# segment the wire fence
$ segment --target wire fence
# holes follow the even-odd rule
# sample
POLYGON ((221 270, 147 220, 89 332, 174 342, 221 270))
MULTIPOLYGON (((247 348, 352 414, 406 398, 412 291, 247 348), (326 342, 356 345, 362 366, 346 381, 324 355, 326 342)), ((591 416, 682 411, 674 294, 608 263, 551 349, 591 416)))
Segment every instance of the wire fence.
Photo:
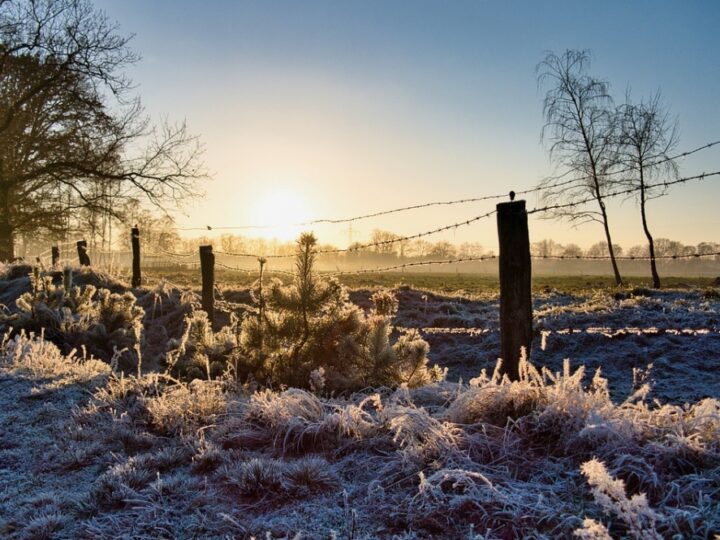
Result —
MULTIPOLYGON (((320 224, 345 224, 372 218, 384 216, 414 210, 440 206, 452 206, 487 201, 507 199, 510 192, 496 194, 451 200, 434 201, 410 205, 343 218, 322 218, 290 224, 283 224, 284 227, 289 226, 295 227, 310 226, 320 224)), ((720 144, 720 140, 716 140, 672 156, 651 156, 645 167, 650 168, 664 163, 678 160, 711 148, 720 144)), ((247 224, 231 226, 220 226, 206 225, 202 227, 185 227, 176 229, 180 231, 248 230, 253 229, 271 229, 277 227, 274 225, 247 224)), ((514 196, 528 195, 576 183, 589 177, 585 175, 580 175, 561 182, 541 184, 531 188, 513 192, 514 196)), ((604 176, 611 176, 633 172, 633 168, 627 167, 604 173, 604 176)), ((563 174, 558 179, 570 174, 577 173, 577 171, 571 170, 563 174)))
MULTIPOLYGON (((558 178, 573 173, 572 178, 515 192, 452 200, 434 201, 367 213, 345 218, 323 218, 303 222, 296 225, 311 225, 324 223, 339 224, 431 207, 461 205, 531 194, 576 183, 581 179, 571 170, 558 178)), ((318 256, 344 255, 374 251, 378 254, 395 245, 421 239, 444 232, 466 227, 491 217, 498 212, 495 208, 472 217, 413 234, 389 238, 376 241, 353 244, 345 248, 326 248, 314 250, 318 256)), ((340 276, 403 271, 415 268, 453 265, 489 261, 499 257, 493 252, 480 255, 406 261, 369 268, 327 271, 325 275, 340 276)), ((259 268, 244 268, 237 259, 264 259, 263 264, 270 260, 289 260, 295 257, 294 253, 272 254, 215 250, 216 264, 220 269, 248 274, 259 274, 259 268)), ((170 266, 197 268, 200 264, 197 252, 177 252, 157 246, 154 251, 146 251, 142 257, 142 265, 149 268, 170 266)), ((642 189, 665 188, 675 185, 720 176, 720 170, 647 184, 641 186, 635 185, 602 193, 602 200, 633 195, 642 189)), ((131 251, 106 251, 91 247, 87 252, 92 257, 93 265, 113 272, 128 268, 131 264, 133 255, 131 251)), ((551 214, 580 207, 587 204, 602 201, 595 194, 577 200, 535 207, 526 211, 528 215, 551 214)), ((56 244, 57 253, 47 249, 36 255, 37 260, 45 262, 52 257, 62 264, 73 263, 78 243, 69 241, 56 244)), ((649 167, 684 158, 720 144, 720 139, 672 156, 656 156, 650 160, 649 167)), ((549 254, 533 255, 532 259, 557 260, 594 261, 611 260, 609 255, 589 255, 549 254)), ((719 258, 720 252, 711 251, 702 253, 664 254, 654 257, 658 260, 674 260, 719 258)), ((226 227, 209 226, 180 228, 179 231, 204 230, 223 230, 265 228, 259 225, 245 225, 226 227)), ((618 261, 635 261, 650 260, 649 255, 614 256, 618 261)), ((267 271, 283 275, 294 276, 293 272, 280 268, 266 267, 267 271)), ((609 176, 633 171, 629 168, 610 171, 609 176)), ((350 260, 335 260, 339 263, 346 263, 350 260)))

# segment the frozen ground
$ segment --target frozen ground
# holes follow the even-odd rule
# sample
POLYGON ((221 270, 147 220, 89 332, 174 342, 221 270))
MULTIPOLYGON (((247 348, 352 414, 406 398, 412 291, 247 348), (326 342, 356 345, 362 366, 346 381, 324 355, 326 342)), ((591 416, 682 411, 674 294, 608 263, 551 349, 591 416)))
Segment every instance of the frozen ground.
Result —
MULTIPOLYGON (((599 366, 610 384, 611 394, 616 400, 624 399, 632 390, 633 368, 645 370, 652 362, 651 378, 654 382, 653 397, 678 403, 720 396, 720 298, 717 289, 682 289, 657 291, 638 288, 617 291, 603 290, 572 294, 551 290, 534 297, 534 338, 531 358, 533 363, 557 371, 568 358, 572 366, 585 365, 591 374, 599 366)), ((469 380, 483 368, 492 369, 498 357, 500 346, 498 296, 492 295, 470 298, 445 296, 410 289, 398 291, 400 306, 397 322, 401 326, 418 328, 431 346, 430 359, 448 367, 450 380, 469 380)), ((351 296, 359 304, 366 302, 367 294, 359 290, 351 296)))
MULTIPOLYGON (((720 533, 720 410, 717 366, 720 356, 717 290, 588 292, 571 296, 551 290, 536 298, 534 362, 560 372, 539 374, 528 366, 523 381, 513 384, 479 376, 481 368, 494 366, 498 347, 496 296, 465 298, 401 289, 398 325, 419 328, 431 345, 432 360, 450 367, 450 382, 414 390, 372 390, 340 399, 297 391, 254 393, 229 381, 178 383, 155 373, 139 379, 112 374, 107 364, 61 354, 52 344, 20 337, 5 341, 0 349, 0 537, 19 538, 482 538, 560 537, 711 538, 720 533), (642 368, 653 361, 654 390, 643 385, 625 402, 633 387, 632 367, 642 368), (598 364, 609 381, 592 376, 598 364)), ((138 298, 148 312, 148 356, 176 331, 184 309, 178 291, 169 291, 160 307, 152 290, 138 298)), ((27 285, 22 274, 0 284, 0 301, 8 305, 27 285)), ((227 304, 248 301, 244 291, 222 291, 227 304)), ((352 299, 364 306, 369 291, 355 291, 352 299)), ((86 274, 78 280, 92 280, 108 279, 86 274)))

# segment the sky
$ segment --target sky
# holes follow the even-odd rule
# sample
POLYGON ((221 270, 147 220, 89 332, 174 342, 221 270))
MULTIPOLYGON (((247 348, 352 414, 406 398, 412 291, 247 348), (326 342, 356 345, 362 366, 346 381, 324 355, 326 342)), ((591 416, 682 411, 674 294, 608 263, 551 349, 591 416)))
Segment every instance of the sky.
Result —
MULTIPOLYGON (((423 0, 281 1, 97 0, 96 5, 133 37, 132 46, 144 57, 130 72, 150 116, 185 122, 205 145, 205 163, 214 178, 203 184, 204 198, 188 202, 176 215, 178 227, 273 225, 277 227, 239 233, 291 238, 301 230, 292 223, 319 218, 342 218, 423 202, 483 196, 530 188, 554 170, 541 136, 543 91, 537 86, 535 69, 547 50, 591 49, 591 75, 608 80, 619 102, 629 88, 636 101, 660 89, 681 130, 678 152, 720 139, 720 2, 620 1, 427 1, 423 0)), ((719 177, 675 187, 668 196, 651 202, 648 212, 653 233, 690 244, 720 240, 719 177)), ((493 201, 407 212, 346 225, 315 227, 319 240, 338 245, 365 240, 375 227, 407 235, 467 219, 494 209, 493 201)), ((566 222, 530 218, 531 242, 545 238, 587 246, 604 238, 598 223, 574 228, 566 222)), ((629 200, 608 203, 613 241, 626 246, 645 243, 636 203, 629 200)), ((497 246, 496 222, 491 218, 427 240, 468 241, 497 246)), ((720 170, 720 150, 717 146, 681 162, 681 176, 720 170)))

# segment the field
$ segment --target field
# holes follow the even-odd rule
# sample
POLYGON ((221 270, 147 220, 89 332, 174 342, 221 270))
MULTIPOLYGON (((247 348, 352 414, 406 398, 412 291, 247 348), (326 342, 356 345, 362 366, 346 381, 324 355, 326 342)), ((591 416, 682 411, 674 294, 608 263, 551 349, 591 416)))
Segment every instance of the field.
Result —
MULTIPOLYGON (((6 338, 0 351, 0 536, 11 538, 482 538, 557 537, 712 538, 720 533, 720 315, 720 290, 707 278, 668 280, 667 289, 652 291, 639 279, 618 290, 604 277, 539 277, 534 283, 535 341, 521 381, 512 383, 492 376, 499 348, 497 282, 493 276, 454 274, 394 274, 355 276, 346 280, 352 302, 367 310, 374 287, 392 287, 399 301, 396 328, 415 328, 430 345, 430 360, 448 368, 446 381, 418 388, 369 388, 359 393, 331 395, 290 388, 263 389, 225 379, 179 382, 164 374, 158 353, 180 330, 194 276, 193 272, 147 274, 150 287, 136 291, 137 303, 145 308, 142 377, 114 373, 108 364, 59 348, 39 338, 20 335, 6 338)), ((219 325, 252 301, 247 289, 252 279, 223 271, 217 273, 219 325)), ((9 269, 0 283, 0 301, 12 311, 19 294, 30 289, 27 271, 9 269)), ((77 270, 77 282, 125 292, 123 283, 102 274, 77 270)))

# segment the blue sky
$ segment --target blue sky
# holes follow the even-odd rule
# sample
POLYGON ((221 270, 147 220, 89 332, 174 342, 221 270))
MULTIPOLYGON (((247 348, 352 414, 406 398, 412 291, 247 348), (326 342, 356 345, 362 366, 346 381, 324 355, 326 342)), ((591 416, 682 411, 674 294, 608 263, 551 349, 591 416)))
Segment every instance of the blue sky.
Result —
MULTIPOLYGON (((575 2, 305 1, 103 1, 97 4, 127 32, 136 34, 133 45, 144 57, 131 74, 150 114, 184 120, 206 143, 206 163, 214 175, 203 200, 190 203, 177 220, 182 226, 269 223, 351 215, 425 201, 479 196, 531 187, 552 169, 540 140, 542 92, 536 86, 535 67, 547 49, 590 48, 593 54, 592 74, 609 80, 619 101, 629 85, 636 99, 660 89, 680 123, 680 151, 720 138, 720 2, 575 2)), ((654 202, 649 215, 657 235, 686 241, 716 240, 720 222, 714 204, 720 194, 720 179, 680 187, 665 198, 654 202)), ((408 234, 483 213, 493 205, 480 203, 358 223, 352 233, 357 241, 376 227, 408 234)), ((588 245, 602 238, 601 228, 591 225, 573 229, 563 222, 533 221, 530 239, 551 238, 588 245)), ((629 201, 611 205, 611 227, 618 242, 627 245, 643 242, 636 206, 629 201)), ((444 239, 496 245, 494 222, 458 230, 444 239)), ((713 149, 683 163, 682 174, 720 169, 720 150, 713 149)), ((318 228, 321 240, 343 244, 349 239, 346 228, 318 228)), ((277 234, 294 234, 286 225, 277 234)))

